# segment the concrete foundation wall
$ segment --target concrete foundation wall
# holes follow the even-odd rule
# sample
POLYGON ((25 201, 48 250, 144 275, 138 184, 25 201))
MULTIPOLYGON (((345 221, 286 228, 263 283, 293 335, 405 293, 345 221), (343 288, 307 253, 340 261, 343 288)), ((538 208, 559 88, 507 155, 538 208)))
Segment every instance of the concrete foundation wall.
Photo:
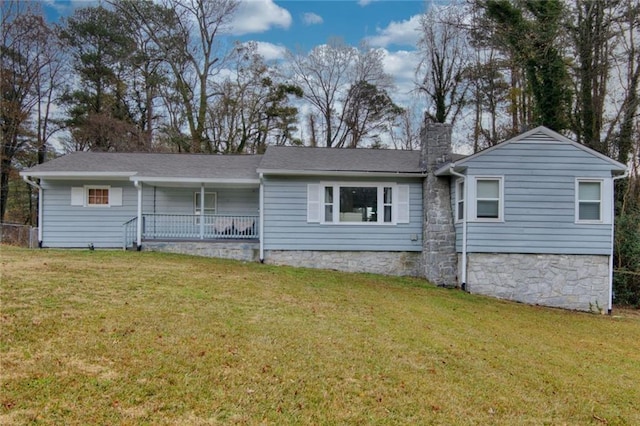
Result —
MULTIPOLYGON (((608 256, 596 255, 507 254, 493 253, 469 253, 468 258, 466 287, 469 292, 532 304, 587 311, 602 310, 606 312, 609 300, 609 287, 608 256)), ((461 259, 457 264, 462 265, 461 259)))
POLYGON ((421 252, 385 252, 363 251, 297 251, 267 250, 265 254, 265 263, 270 264, 336 270, 348 272, 362 272, 402 276, 421 276, 421 252))
POLYGON ((142 250, 184 254, 208 257, 247 261, 259 261, 259 242, 237 242, 233 241, 225 242, 209 242, 187 241, 144 241, 142 245, 142 250))

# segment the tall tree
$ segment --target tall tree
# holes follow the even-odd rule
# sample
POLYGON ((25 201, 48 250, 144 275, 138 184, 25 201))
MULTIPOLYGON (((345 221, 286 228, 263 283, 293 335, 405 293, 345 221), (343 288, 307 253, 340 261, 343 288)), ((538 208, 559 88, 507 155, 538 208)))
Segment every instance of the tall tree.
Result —
POLYGON ((418 89, 425 94, 428 102, 428 108, 425 115, 432 121, 441 123, 448 122, 454 124, 465 102, 469 82, 462 77, 468 62, 468 52, 469 48, 465 33, 462 29, 465 10, 461 7, 454 4, 443 7, 436 7, 432 4, 429 9, 420 19, 420 38, 418 44, 420 50, 421 60, 416 72, 420 79, 418 89))
POLYGON ((347 102, 344 106, 344 120, 347 131, 344 138, 338 142, 338 147, 347 146, 351 148, 356 148, 366 135, 378 140, 378 134, 389 130, 387 124, 392 121, 403 113, 403 109, 396 105, 391 99, 387 92, 366 81, 362 80, 352 85, 346 98, 347 102))
POLYGON ((625 93, 621 108, 621 118, 620 127, 616 139, 616 153, 618 161, 625 163, 629 160, 629 156, 632 152, 634 144, 634 135, 636 145, 640 139, 638 131, 640 119, 638 112, 640 105, 640 48, 638 44, 640 36, 640 5, 636 2, 627 0, 623 10, 623 29, 621 38, 626 59, 626 68, 624 72, 626 79, 624 83, 625 93))
POLYGON ((605 1, 575 0, 570 19, 567 22, 572 44, 575 48, 576 64, 575 68, 576 94, 574 125, 577 140, 601 152, 607 152, 601 141, 601 135, 603 124, 603 116, 609 72, 611 65, 609 54, 612 31, 613 20, 608 11, 613 2, 605 1))
POLYGON ((253 152, 263 153, 268 144, 283 144, 294 141, 293 137, 298 109, 288 103, 289 96, 302 97, 302 91, 300 87, 280 81, 277 73, 266 65, 263 58, 259 55, 255 44, 249 43, 236 45, 234 57, 235 67, 228 77, 216 84, 217 90, 220 94, 210 105, 209 116, 212 138, 209 152, 253 152))
POLYGON ((383 119, 381 115, 369 114, 369 109, 380 106, 370 102, 355 101, 354 97, 366 94, 357 87, 363 88, 362 82, 372 85, 378 93, 385 93, 391 86, 391 77, 382 70, 382 51, 363 46, 356 48, 344 44, 343 39, 330 39, 326 45, 317 46, 307 54, 289 54, 292 74, 304 92, 304 98, 311 104, 318 116, 320 124, 313 113, 313 121, 311 138, 315 141, 323 140, 326 147, 357 146, 368 136, 367 132, 358 133, 360 129, 366 129, 371 120, 383 119), (356 125, 353 119, 356 115, 361 119, 367 120, 366 126, 356 125), (357 112, 352 108, 363 108, 357 112), (351 119, 351 125, 347 122, 351 119))
MULTIPOLYGON (((178 96, 172 100, 179 100, 182 111, 181 115, 188 125, 191 141, 189 146, 185 148, 194 153, 203 152, 210 143, 210 136, 207 127, 207 113, 209 101, 217 94, 212 87, 212 78, 217 73, 226 53, 219 45, 219 33, 226 27, 237 8, 238 2, 234 0, 163 0, 157 3, 147 0, 122 0, 112 2, 117 9, 121 11, 131 20, 137 22, 155 44, 164 63, 170 68, 172 75, 173 93, 178 96)), ((174 129, 172 133, 182 133, 181 129, 174 129)))
POLYGON ((79 78, 79 86, 66 97, 69 119, 68 123, 76 149, 87 149, 104 151, 115 150, 137 150, 139 142, 139 135, 133 122, 133 117, 126 100, 127 86, 125 77, 127 57, 136 49, 133 39, 121 29, 121 20, 117 14, 101 6, 79 9, 69 18, 61 32, 61 37, 68 47, 73 58, 73 66, 79 78))
POLYGON ((541 124, 557 131, 569 128, 568 117, 571 99, 570 82, 565 61, 562 55, 562 21, 564 10, 561 0, 520 0, 515 4, 508 0, 487 0, 485 5, 487 15, 495 25, 496 40, 504 44, 504 48, 509 50, 511 55, 524 70, 528 89, 531 91, 533 103, 533 124, 541 124))
MULTIPOLYGON (((4 220, 9 193, 9 178, 14 158, 29 145, 35 146, 34 138, 38 133, 33 131, 32 123, 41 119, 40 113, 34 119, 34 112, 41 104, 42 87, 40 86, 54 70, 53 60, 49 53, 50 43, 55 42, 55 36, 42 17, 30 4, 8 1, 2 1, 1 6, 2 17, 1 28, 2 44, 0 48, 0 138, 1 142, 0 163, 0 222, 4 220)), ((37 126, 38 132, 41 126, 37 126)))

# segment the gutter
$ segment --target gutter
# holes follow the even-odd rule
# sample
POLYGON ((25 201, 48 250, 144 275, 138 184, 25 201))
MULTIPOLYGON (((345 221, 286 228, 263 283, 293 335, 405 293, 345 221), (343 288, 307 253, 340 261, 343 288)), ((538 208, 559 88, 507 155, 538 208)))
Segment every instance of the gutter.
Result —
MULTIPOLYGON (((466 175, 459 173, 454 170, 455 164, 456 163, 452 163, 449 167, 449 173, 455 176, 459 177, 463 180, 464 188, 464 196, 463 227, 462 256, 462 268, 461 287, 463 291, 466 291, 467 271, 467 226, 468 222, 467 219, 468 203, 467 190, 466 175)), ((454 220, 457 216, 457 204, 454 213, 454 220)))
POLYGON ((615 220, 615 199, 614 195, 615 189, 615 180, 622 179, 628 177, 628 169, 626 169, 622 175, 618 176, 614 176, 612 179, 612 188, 611 219, 611 252, 609 258, 609 297, 607 313, 608 315, 612 315, 613 288, 613 268, 614 246, 615 220))
POLYGON ((264 263, 264 192, 263 173, 260 173, 259 176, 260 181, 259 192, 259 259, 260 263, 264 263))
POLYGON ((38 189, 38 247, 42 249, 43 235, 43 231, 42 227, 43 223, 43 190, 42 186, 35 182, 31 180, 28 175, 22 175, 24 181, 31 186, 38 189))
POLYGON ((327 170, 298 170, 276 169, 256 169, 259 174, 294 176, 333 176, 356 177, 403 177, 424 178, 427 174, 420 172, 388 172, 366 171, 349 171, 327 170))

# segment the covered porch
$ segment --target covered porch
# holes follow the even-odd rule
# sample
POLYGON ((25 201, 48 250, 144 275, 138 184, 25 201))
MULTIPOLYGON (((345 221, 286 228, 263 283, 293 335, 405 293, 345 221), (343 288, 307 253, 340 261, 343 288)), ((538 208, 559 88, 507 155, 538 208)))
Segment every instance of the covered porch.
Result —
POLYGON ((141 250, 144 245, 167 248, 173 245, 198 242, 203 243, 259 243, 261 234, 260 206, 261 192, 259 179, 224 179, 146 178, 137 176, 132 179, 137 192, 137 215, 123 223, 123 249, 133 248, 141 250))
POLYGON ((232 241, 243 240, 250 240, 259 241, 259 215, 203 215, 155 214, 142 214, 142 226, 140 243, 138 243, 138 217, 132 218, 123 225, 123 245, 125 249, 134 246, 139 246, 142 242, 155 240, 164 241, 183 241, 214 240, 218 242, 226 240, 232 241))

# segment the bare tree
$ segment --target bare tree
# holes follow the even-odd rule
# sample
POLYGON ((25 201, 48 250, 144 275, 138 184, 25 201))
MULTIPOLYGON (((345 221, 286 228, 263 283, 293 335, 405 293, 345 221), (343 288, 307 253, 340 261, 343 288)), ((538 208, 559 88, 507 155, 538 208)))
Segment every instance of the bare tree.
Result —
MULTIPOLYGON (((157 47, 160 57, 172 72, 174 90, 183 112, 190 134, 191 142, 188 148, 189 152, 202 152, 209 143, 209 136, 207 126, 207 115, 208 103, 216 94, 212 87, 212 77, 217 73, 226 53, 220 46, 219 35, 226 27, 237 8, 238 0, 163 0, 158 3, 149 1, 121 0, 112 3, 130 19, 137 22, 157 47)), ((173 129, 173 133, 181 133, 181 129, 173 129)))
MULTIPOLYGON (((317 112, 320 123, 314 118, 312 129, 312 139, 316 141, 323 140, 326 147, 358 146, 384 119, 383 114, 374 113, 374 109, 379 108, 381 104, 373 101, 374 93, 390 101, 386 92, 391 86, 391 79, 382 69, 382 52, 363 45, 359 48, 346 45, 341 39, 331 39, 327 44, 315 47, 308 55, 290 53, 289 57, 293 75, 304 92, 304 97, 317 112)), ((393 109, 386 100, 384 110, 393 109)))
POLYGON ((257 52, 257 47, 254 43, 237 44, 234 59, 235 66, 230 75, 215 85, 220 95, 209 105, 209 121, 213 139, 208 149, 212 152, 264 152, 268 144, 282 145, 288 142, 294 142, 293 133, 296 129, 298 109, 288 103, 289 96, 302 97, 302 88, 281 81, 274 69, 269 68, 262 57, 257 52))
POLYGON ((468 53, 469 49, 463 23, 466 13, 463 7, 455 4, 443 7, 436 7, 432 3, 428 10, 421 18, 421 37, 418 44, 422 58, 416 71, 419 80, 418 89, 425 94, 428 102, 427 117, 432 121, 442 123, 447 122, 454 123, 464 105, 467 92, 467 81, 462 77, 468 63, 468 53))
POLYGON ((42 104, 46 92, 43 87, 48 79, 54 78, 58 68, 50 51, 51 43, 55 42, 55 35, 45 22, 41 14, 37 13, 30 4, 3 0, 1 4, 2 18, 1 27, 2 41, 0 56, 0 91, 2 95, 0 99, 0 137, 1 141, 0 176, 0 222, 4 220, 9 192, 9 178, 14 158, 36 139, 38 147, 45 142, 48 132, 43 126, 43 119, 47 122, 49 103, 42 104), (47 108, 47 113, 37 110, 41 107, 47 108), (35 132, 32 126, 34 121, 37 123, 35 132))

